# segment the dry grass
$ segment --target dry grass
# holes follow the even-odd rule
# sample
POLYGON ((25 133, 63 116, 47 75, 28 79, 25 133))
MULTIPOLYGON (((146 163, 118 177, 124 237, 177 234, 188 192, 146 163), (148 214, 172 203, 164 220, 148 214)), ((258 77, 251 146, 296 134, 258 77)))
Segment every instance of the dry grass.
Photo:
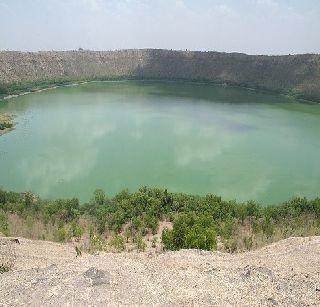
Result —
POLYGON ((281 224, 277 224, 273 225, 273 230, 271 236, 262 231, 255 231, 252 226, 252 224, 247 221, 243 223, 235 223, 233 227, 232 233, 229 239, 218 237, 218 250, 225 252, 244 252, 244 251, 257 249, 290 237, 301 237, 320 236, 320 228, 315 219, 307 215, 300 219, 304 222, 298 223, 291 221, 287 221, 281 224))
MULTIPOLYGON (((17 214, 9 213, 5 214, 8 224, 8 232, 10 236, 14 236, 23 237, 35 240, 41 240, 65 242, 71 242, 83 251, 94 253, 98 251, 115 251, 115 246, 112 244, 115 233, 106 230, 104 234, 99 235, 92 222, 88 219, 84 217, 80 218, 78 224, 83 234, 79 237, 72 237, 72 227, 68 224, 64 225, 62 229, 62 236, 59 227, 50 223, 45 224, 43 221, 30 216, 22 217, 17 214)), ((239 221, 234 223, 230 237, 218 236, 218 250, 224 252, 229 252, 234 253, 257 249, 272 243, 294 236, 299 236, 303 237, 320 235, 320 228, 312 217, 304 216, 302 224, 295 221, 286 221, 281 224, 273 225, 273 234, 268 236, 265 232, 255 230, 252 223, 248 220, 243 223, 239 221)), ((164 249, 161 240, 162 232, 164 228, 172 229, 172 222, 163 221, 159 223, 157 234, 148 233, 142 238, 145 243, 146 252, 160 252, 164 249)), ((119 235, 123 237, 124 247, 119 250, 129 252, 139 250, 135 236, 126 238, 124 228, 129 225, 125 225, 119 235)))
POLYGON ((21 217, 16 214, 8 214, 7 216, 9 227, 9 232, 11 236, 19 236, 32 239, 39 240, 46 240, 53 241, 55 240, 54 236, 54 232, 57 227, 49 223, 45 225, 42 221, 32 218, 33 217, 28 217, 25 219, 21 217))

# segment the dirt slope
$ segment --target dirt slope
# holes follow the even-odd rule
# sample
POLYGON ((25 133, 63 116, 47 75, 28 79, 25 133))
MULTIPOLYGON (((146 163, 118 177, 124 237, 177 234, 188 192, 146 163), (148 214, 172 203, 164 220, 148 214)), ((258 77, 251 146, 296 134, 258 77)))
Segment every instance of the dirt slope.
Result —
MULTIPOLYGON (((72 306, 95 305, 151 304, 160 305, 249 305, 320 306, 320 236, 310 238, 289 238, 256 251, 232 255, 215 252, 201 252, 193 250, 185 250, 177 252, 169 252, 157 255, 145 253, 123 253, 119 254, 101 253, 94 255, 85 254, 77 258, 73 246, 48 242, 20 239, 20 244, 14 243, 15 252, 17 257, 14 270, 0 275, 0 306, 28 304, 33 305, 67 305, 72 306)), ((0 253, 5 254, 4 245, 0 245, 0 253)))

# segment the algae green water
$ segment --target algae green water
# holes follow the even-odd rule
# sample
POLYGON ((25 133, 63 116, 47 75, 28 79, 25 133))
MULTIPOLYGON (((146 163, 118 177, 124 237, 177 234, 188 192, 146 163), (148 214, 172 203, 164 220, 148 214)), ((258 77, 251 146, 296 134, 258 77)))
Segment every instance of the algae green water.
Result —
POLYGON ((168 82, 96 82, 73 87, 65 87, 26 95, 0 102, 0 111, 15 114, 17 124, 15 130, 0 137, 0 184, 2 188, 18 191, 30 190, 46 198, 71 197, 76 196, 86 202, 96 188, 103 188, 110 196, 125 188, 134 190, 143 185, 165 187, 172 191, 186 192, 196 194, 216 193, 227 199, 247 200, 252 199, 266 203, 275 203, 297 196, 320 197, 320 105, 302 104, 288 98, 241 89, 199 84, 168 82))

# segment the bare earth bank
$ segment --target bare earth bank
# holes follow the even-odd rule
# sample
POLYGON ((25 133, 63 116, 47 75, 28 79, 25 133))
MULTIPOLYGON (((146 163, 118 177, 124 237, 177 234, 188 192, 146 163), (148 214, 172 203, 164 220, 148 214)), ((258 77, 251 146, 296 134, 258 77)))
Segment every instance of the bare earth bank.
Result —
MULTIPOLYGON (((19 239, 20 244, 13 242, 16 258, 14 270, 0 274, 0 306, 28 304, 35 305, 82 305, 113 305, 136 304, 171 305, 249 305, 320 306, 320 237, 300 238, 287 239, 255 251, 231 255, 217 252, 208 252, 192 250, 184 250, 177 252, 168 252, 157 255, 150 253, 100 253, 95 255, 85 254, 77 258, 73 245, 23 239, 19 239)), ((4 257, 7 250, 2 243, 0 253, 4 257)), ((1 237, 2 242, 10 239, 1 237)))

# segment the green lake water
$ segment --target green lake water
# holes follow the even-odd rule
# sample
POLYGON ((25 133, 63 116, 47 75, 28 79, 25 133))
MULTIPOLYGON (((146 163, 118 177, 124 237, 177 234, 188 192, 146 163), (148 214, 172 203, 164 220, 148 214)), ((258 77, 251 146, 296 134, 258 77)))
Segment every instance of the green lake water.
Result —
POLYGON ((143 185, 167 188, 171 191, 199 194, 214 193, 229 199, 245 200, 252 199, 266 203, 277 203, 297 195, 312 198, 320 196, 320 105, 302 104, 284 97, 254 92, 249 90, 200 84, 152 82, 98 82, 69 87, 65 87, 26 95, 0 102, 0 111, 15 114, 17 124, 15 130, 0 137, 0 187, 10 190, 21 191, 30 190, 46 198, 71 197, 75 196, 86 202, 97 188, 102 188, 110 197, 126 187, 132 191, 143 185))

